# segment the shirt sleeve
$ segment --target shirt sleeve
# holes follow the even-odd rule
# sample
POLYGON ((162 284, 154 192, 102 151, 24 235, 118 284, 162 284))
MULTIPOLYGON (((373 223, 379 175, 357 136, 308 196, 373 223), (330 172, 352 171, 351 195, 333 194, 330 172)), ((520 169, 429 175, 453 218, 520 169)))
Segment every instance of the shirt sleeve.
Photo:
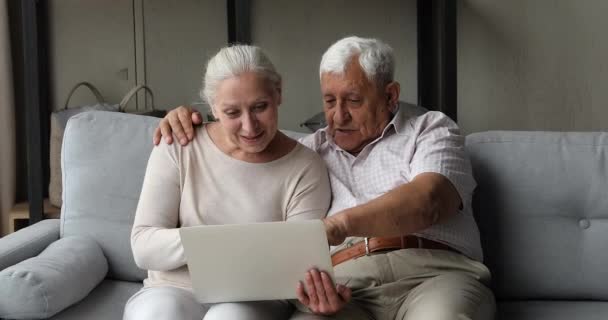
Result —
POLYGON ((291 221, 317 219, 322 219, 326 217, 331 201, 331 189, 327 169, 321 158, 315 154, 312 161, 304 168, 299 175, 293 178, 296 184, 294 191, 287 205, 286 216, 286 221, 291 221))
POLYGON ((180 179, 180 173, 175 148, 162 142, 159 146, 153 148, 148 163, 140 197, 135 216, 131 237, 131 244, 136 264, 142 269, 158 271, 166 271, 175 269, 186 264, 186 260, 179 233, 179 208, 181 196, 180 179))
POLYGON ((428 112, 419 118, 415 125, 417 130, 416 143, 416 148, 411 160, 410 167, 412 178, 420 174, 427 172, 431 172, 440 174, 444 176, 450 181, 457 191, 461 199, 463 208, 470 205, 474 188, 476 184, 472 174, 472 170, 469 158, 466 154, 464 146, 464 138, 460 133, 458 126, 448 117, 440 112, 428 112))

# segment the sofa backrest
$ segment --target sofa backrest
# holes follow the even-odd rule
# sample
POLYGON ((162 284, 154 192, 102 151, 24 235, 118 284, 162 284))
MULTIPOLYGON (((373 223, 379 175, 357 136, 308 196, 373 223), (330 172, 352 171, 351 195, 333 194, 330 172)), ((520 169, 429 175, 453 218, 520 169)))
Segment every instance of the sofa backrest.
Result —
POLYGON ((608 277, 608 173, 608 133, 509 132, 484 132, 468 135, 466 141, 478 185, 474 198, 474 208, 480 230, 486 263, 492 270, 496 295, 503 299, 585 299, 608 300, 608 287, 605 282, 608 277))
POLYGON ((61 220, 61 236, 86 235, 93 237, 101 246, 109 264, 109 277, 121 280, 137 281, 146 278, 146 272, 135 265, 130 244, 130 233, 149 156, 153 146, 152 141, 153 130, 157 126, 158 118, 114 112, 95 111, 80 114, 70 119, 66 128, 62 148, 63 190, 63 202, 61 220))

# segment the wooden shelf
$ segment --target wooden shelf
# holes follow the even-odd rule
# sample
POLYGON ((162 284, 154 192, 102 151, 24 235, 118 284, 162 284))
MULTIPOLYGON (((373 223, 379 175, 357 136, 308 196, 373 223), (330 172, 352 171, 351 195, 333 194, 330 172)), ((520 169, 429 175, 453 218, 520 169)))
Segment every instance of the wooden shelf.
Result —
MULTIPOLYGON (((9 218, 8 225, 9 226, 8 233, 14 232, 28 225, 29 217, 29 202, 22 202, 15 205, 12 209, 9 214, 9 218)), ((61 208, 58 208, 51 205, 49 199, 44 199, 43 203, 44 219, 48 219, 59 218, 61 213, 61 208)))

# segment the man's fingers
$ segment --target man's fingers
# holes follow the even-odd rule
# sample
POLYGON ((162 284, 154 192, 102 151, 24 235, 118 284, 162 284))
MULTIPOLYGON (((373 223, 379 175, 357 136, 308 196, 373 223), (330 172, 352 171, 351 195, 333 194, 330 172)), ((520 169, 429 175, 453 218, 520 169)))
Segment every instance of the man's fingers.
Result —
POLYGON ((154 130, 153 139, 153 143, 154 145, 158 145, 160 143, 161 137, 161 132, 159 127, 158 127, 154 130))
MULTIPOLYGON (((183 129, 186 138, 190 141, 192 140, 193 136, 193 128, 191 119, 190 110, 186 111, 188 112, 181 112, 177 114, 180 123, 183 129)), ((181 142, 181 136, 180 138, 179 136, 180 140, 181 142)))
POLYGON ((203 120, 202 116, 199 111, 194 111, 191 116, 192 122, 193 124, 197 125, 202 124, 203 120))
POLYGON ((324 223, 329 244, 334 246, 339 245, 344 242, 345 238, 346 238, 346 234, 338 219, 334 216, 322 219, 324 223))
POLYGON ((310 302, 310 300, 308 297, 308 296, 305 291, 304 286, 302 283, 303 282, 298 282, 297 288, 296 291, 296 295, 298 299, 303 305, 308 306, 310 302))
POLYGON ((159 126, 162 136, 164 137, 167 144, 172 144, 173 141, 171 127, 169 124, 167 119, 162 119, 159 124, 159 126))
POLYGON ((179 119, 177 115, 175 114, 168 114, 167 116, 167 120, 168 120, 171 127, 172 134, 173 133, 176 137, 177 141, 179 141, 182 145, 186 143, 188 141, 187 140, 179 119))

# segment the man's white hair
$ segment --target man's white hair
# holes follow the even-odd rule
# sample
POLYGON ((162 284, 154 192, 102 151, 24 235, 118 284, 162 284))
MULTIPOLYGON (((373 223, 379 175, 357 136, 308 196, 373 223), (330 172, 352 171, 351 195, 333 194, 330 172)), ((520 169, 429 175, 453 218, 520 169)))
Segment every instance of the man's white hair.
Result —
POLYGON ((213 108, 218 85, 224 80, 235 77, 247 72, 253 72, 259 74, 264 78, 276 89, 280 91, 282 80, 271 61, 259 47, 246 45, 236 45, 229 47, 224 47, 213 57, 208 61, 205 74, 203 80, 203 87, 200 92, 201 98, 213 108))
POLYGON ((324 73, 329 73, 344 74, 347 65, 353 57, 358 55, 358 61, 363 70, 370 81, 375 81, 378 86, 383 86, 394 80, 395 61, 392 48, 387 44, 377 39, 352 36, 342 39, 331 45, 323 55, 320 66, 320 76, 324 73))

